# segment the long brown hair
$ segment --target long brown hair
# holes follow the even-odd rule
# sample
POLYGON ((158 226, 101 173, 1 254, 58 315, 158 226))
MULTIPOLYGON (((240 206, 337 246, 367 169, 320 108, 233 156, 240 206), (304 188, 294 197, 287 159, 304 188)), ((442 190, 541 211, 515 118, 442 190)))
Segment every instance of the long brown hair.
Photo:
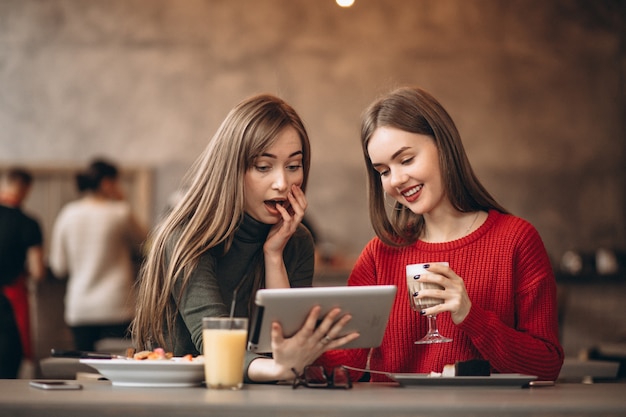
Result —
POLYGON ((368 151, 368 144, 375 130, 380 127, 392 127, 408 132, 428 136, 432 138, 438 150, 440 168, 446 194, 454 208, 462 212, 494 209, 504 213, 508 213, 489 193, 480 182, 472 169, 463 146, 460 135, 451 117, 439 102, 427 92, 419 88, 403 87, 391 92, 373 102, 363 113, 361 125, 361 139, 363 153, 367 170, 370 219, 375 232, 382 241, 392 246, 405 246, 414 243, 422 233, 424 225, 423 216, 415 214, 405 206, 397 202, 389 214, 385 206, 384 192, 379 174, 373 167, 368 151))
POLYGON ((288 126, 293 127, 298 133, 302 142, 303 158, 303 181, 301 187, 305 192, 310 168, 310 143, 304 124, 293 108, 281 99, 271 95, 265 94, 251 97, 241 102, 231 110, 186 176, 186 190, 179 201, 152 234, 150 241, 151 247, 140 273, 137 310, 132 327, 134 346, 141 349, 151 346, 165 346, 164 328, 171 334, 177 312, 171 298, 175 282, 179 280, 184 291, 191 273, 195 268, 202 253, 223 243, 225 252, 229 250, 236 230, 244 217, 244 178, 246 171, 252 167, 256 157, 272 146, 280 132, 288 126), (172 248, 166 263, 166 246, 168 241, 174 238, 178 241, 172 248))

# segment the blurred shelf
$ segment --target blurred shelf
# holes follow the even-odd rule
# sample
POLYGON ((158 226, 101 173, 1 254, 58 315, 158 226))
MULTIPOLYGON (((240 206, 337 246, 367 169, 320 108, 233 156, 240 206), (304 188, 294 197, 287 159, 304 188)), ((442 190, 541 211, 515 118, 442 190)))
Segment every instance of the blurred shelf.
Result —
POLYGON ((593 284, 597 285, 608 284, 626 284, 626 272, 618 273, 617 274, 603 275, 592 273, 583 273, 574 275, 572 274, 567 274, 559 272, 555 272, 555 276, 557 284, 593 284))

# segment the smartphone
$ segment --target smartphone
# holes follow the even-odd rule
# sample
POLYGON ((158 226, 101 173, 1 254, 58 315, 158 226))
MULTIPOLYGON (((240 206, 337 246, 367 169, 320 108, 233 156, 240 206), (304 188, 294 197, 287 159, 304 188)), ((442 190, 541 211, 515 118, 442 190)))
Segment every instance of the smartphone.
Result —
POLYGON ((78 383, 71 381, 47 380, 34 380, 30 382, 30 386, 41 389, 48 390, 78 390, 82 389, 82 385, 78 383))
POLYGON ((553 386, 555 385, 555 381, 543 380, 534 380, 532 381, 531 381, 527 384, 531 387, 544 387, 553 386))

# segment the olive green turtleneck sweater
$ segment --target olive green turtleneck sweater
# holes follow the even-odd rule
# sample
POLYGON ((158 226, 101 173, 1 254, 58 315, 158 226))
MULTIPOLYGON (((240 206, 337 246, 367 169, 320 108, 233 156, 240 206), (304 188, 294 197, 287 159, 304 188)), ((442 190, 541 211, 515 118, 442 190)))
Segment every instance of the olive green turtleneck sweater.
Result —
MULTIPOLYGON (((176 357, 188 354, 199 355, 202 351, 202 317, 229 316, 233 292, 242 279, 246 280, 238 291, 235 312, 235 317, 249 317, 249 303, 253 288, 253 275, 254 269, 251 264, 256 256, 262 255, 262 248, 271 226, 257 221, 246 214, 242 223, 235 233, 231 249, 223 255, 223 247, 217 247, 208 251, 201 255, 198 265, 192 273, 179 305, 172 340, 172 346, 167 346, 165 350, 172 351, 176 357)), ((284 248, 283 257, 291 287, 306 287, 312 285, 314 266, 314 243, 310 232, 301 224, 284 248)), ((172 304, 180 297, 180 279, 172 295, 172 304)), ((260 356, 248 352, 246 367, 254 359, 260 356)), ((166 334, 166 342, 171 339, 166 334)))

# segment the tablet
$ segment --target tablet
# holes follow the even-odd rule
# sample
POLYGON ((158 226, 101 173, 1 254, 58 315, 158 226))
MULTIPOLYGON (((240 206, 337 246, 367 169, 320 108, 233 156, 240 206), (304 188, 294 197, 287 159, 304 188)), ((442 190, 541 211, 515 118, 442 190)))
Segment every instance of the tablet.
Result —
POLYGON ((276 321, 281 323, 285 337, 291 337, 302 327, 312 307, 320 305, 322 309, 320 318, 336 307, 342 308, 342 313, 350 313, 352 317, 340 336, 356 331, 360 332, 360 337, 340 348, 369 348, 379 346, 382 340, 397 289, 395 285, 375 285, 373 286, 349 286, 265 289, 257 291, 255 299, 256 306, 249 328, 248 350, 260 353, 267 353, 272 351, 271 344, 271 322, 276 321))

